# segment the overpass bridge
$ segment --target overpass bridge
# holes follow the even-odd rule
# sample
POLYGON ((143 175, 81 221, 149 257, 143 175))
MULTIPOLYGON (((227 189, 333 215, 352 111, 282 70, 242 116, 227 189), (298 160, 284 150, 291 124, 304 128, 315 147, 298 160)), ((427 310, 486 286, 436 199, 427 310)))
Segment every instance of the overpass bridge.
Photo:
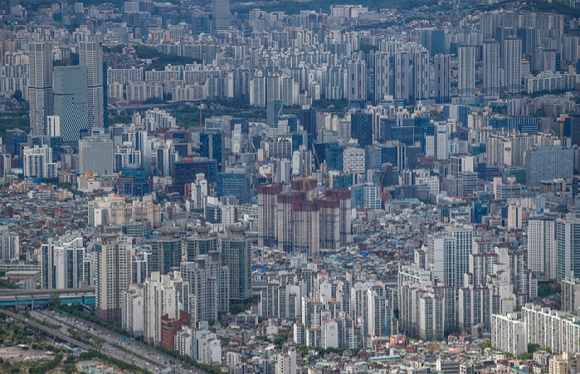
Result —
POLYGON ((11 289, 0 289, 0 307, 36 306, 49 304, 51 295, 55 294, 59 295, 62 304, 72 304, 76 303, 88 305, 95 305, 95 287, 86 287, 88 288, 68 289, 29 290, 11 289))

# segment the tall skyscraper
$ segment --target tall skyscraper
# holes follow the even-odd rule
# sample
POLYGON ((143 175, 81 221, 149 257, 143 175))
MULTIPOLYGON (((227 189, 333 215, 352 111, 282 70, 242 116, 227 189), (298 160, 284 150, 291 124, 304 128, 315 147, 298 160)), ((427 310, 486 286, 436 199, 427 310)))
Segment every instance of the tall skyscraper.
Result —
POLYGON ((251 283, 252 261, 252 254, 251 241, 244 236, 244 226, 229 226, 227 236, 220 237, 221 259, 223 264, 229 267, 230 301, 241 302, 251 297, 252 293, 251 283))
POLYGON ((121 292, 126 291, 131 283, 132 275, 131 269, 132 247, 132 242, 130 237, 126 237, 113 234, 107 234, 99 236, 95 242, 96 262, 96 314, 102 321, 121 320, 121 292))
POLYGON ((514 37, 509 37, 504 40, 504 51, 503 55, 504 63, 503 63, 505 75, 504 92, 513 94, 521 92, 521 71, 522 49, 522 40, 514 37))
POLYGON ((312 134, 314 139, 318 138, 317 137, 317 116, 316 109, 306 105, 301 108, 300 114, 300 125, 302 126, 303 130, 307 132, 308 134, 312 134))
POLYGON ((351 137, 358 140, 359 147, 365 147, 372 144, 373 138, 372 114, 363 111, 359 111, 351 114, 351 137))
POLYGON ((87 73, 87 68, 83 66, 63 66, 54 68, 54 114, 60 117, 60 135, 63 143, 76 142, 80 139, 80 131, 88 129, 88 96, 87 73))
POLYGON ((475 96, 475 77, 476 47, 472 45, 460 45, 458 48, 458 91, 460 97, 470 97, 475 96))
POLYGON ((79 58, 80 66, 87 67, 88 104, 89 128, 100 128, 104 127, 104 98, 103 75, 102 42, 96 41, 90 42, 79 42, 79 58))
POLYGON ((450 101, 450 55, 439 54, 434 56, 435 80, 435 99, 437 103, 446 103, 450 101))
POLYGON ((223 132, 219 131, 205 131, 200 134, 200 156, 210 159, 216 160, 218 165, 218 171, 223 171, 225 167, 225 141, 223 132))
POLYGON ((212 0, 213 10, 213 18, 215 27, 214 28, 215 32, 223 31, 227 31, 229 29, 230 19, 230 7, 229 0, 212 0))
POLYGON ((277 127, 279 118, 282 114, 283 106, 283 100, 268 100, 267 105, 267 125, 271 127, 277 127))
POLYGON ((53 60, 52 55, 53 43, 49 42, 31 42, 29 45, 29 79, 28 84, 29 88, 29 99, 30 119, 31 135, 36 136, 45 135, 46 117, 52 114, 53 104, 53 60))
POLYGON ((488 40, 483 43, 483 68, 484 72, 483 77, 483 94, 485 98, 491 100, 499 98, 499 69, 500 47, 500 42, 493 40, 488 40))

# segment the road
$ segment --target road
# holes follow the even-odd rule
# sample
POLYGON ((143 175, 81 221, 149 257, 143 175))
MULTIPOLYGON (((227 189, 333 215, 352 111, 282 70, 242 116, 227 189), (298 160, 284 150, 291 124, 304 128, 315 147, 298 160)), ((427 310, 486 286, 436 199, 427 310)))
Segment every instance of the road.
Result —
POLYGON ((53 329, 35 322, 28 319, 24 316, 2 309, 0 309, 0 313, 20 321, 31 326, 54 336, 64 341, 66 341, 74 345, 86 350, 94 348, 90 346, 74 339, 60 331, 53 329))
POLYGON ((62 329, 67 330, 71 326, 78 330, 88 333, 104 340, 103 350, 108 354, 115 352, 119 352, 125 355, 124 361, 130 359, 134 359, 135 365, 146 368, 151 371, 158 372, 166 367, 171 367, 176 373, 185 374, 208 374, 205 372, 195 368, 190 368, 183 362, 170 356, 164 356, 164 354, 144 344, 134 340, 126 341, 118 341, 123 336, 75 316, 67 315, 62 318, 60 314, 53 311, 36 310, 30 313, 35 318, 57 324, 63 325, 62 329), (151 362, 146 362, 137 356, 145 357, 149 360, 156 363, 154 366, 151 362), (119 349, 119 346, 133 353, 132 355, 119 349))
MULTIPOLYGON (((69 327, 48 318, 44 318, 40 313, 32 312, 31 316, 40 320, 55 323, 62 325, 61 329, 59 330, 48 327, 29 319, 24 316, 6 310, 0 309, 0 313, 4 314, 56 337, 73 345, 81 348, 85 350, 96 349, 95 347, 81 342, 71 337, 68 331, 69 327)), ((144 360, 129 354, 108 343, 104 343, 101 348, 107 355, 126 362, 131 362, 137 366, 147 369, 154 372, 159 372, 163 367, 159 368, 150 364, 144 360)))

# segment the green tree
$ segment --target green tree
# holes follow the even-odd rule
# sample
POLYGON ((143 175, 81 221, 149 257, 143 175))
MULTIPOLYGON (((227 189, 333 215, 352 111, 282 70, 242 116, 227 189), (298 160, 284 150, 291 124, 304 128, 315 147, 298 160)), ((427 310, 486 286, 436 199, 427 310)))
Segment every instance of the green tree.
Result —
POLYGON ((52 306, 56 308, 57 308, 61 306, 61 302, 60 297, 58 294, 54 293, 50 295, 49 301, 51 305, 52 306))
POLYGON ((540 348, 539 344, 531 343, 529 344, 528 345, 528 353, 533 354, 535 352, 540 348))
POLYGON ((21 90, 16 90, 12 97, 18 101, 19 102, 21 102, 23 98, 23 95, 21 90))
POLYGON ((488 340, 480 344, 480 346, 479 346, 482 352, 487 348, 492 348, 491 344, 491 340, 488 340))

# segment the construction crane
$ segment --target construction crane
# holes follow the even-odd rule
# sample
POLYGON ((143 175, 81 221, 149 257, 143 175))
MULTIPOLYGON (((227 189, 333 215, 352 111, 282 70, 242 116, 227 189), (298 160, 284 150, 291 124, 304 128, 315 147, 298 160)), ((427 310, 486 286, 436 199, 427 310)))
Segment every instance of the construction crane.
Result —
POLYGON ((312 144, 312 148, 320 171, 322 176, 319 180, 322 180, 323 182, 324 192, 324 196, 326 196, 327 188, 327 183, 329 184, 330 181, 335 181, 337 180, 327 177, 326 178, 322 172, 321 164, 318 157, 317 153, 315 149, 314 144, 312 144))
POLYGON ((388 163, 387 161, 387 166, 384 170, 382 174, 382 176, 380 180, 380 195, 382 201, 384 199, 383 190, 383 181, 386 175, 387 170, 388 171, 391 159, 389 159, 388 163))
MULTIPOLYGON (((309 186, 309 191, 313 191, 312 190, 310 183, 310 179, 308 177, 303 179, 305 179, 304 183, 303 190, 306 190, 305 185, 307 181, 309 186)), ((306 164, 304 160, 305 159, 302 159, 302 163, 304 167, 304 171, 306 175, 307 173, 307 169, 306 164)))
POLYGON ((200 102, 200 130, 201 130, 203 126, 202 115, 203 102, 200 102))
MULTIPOLYGON (((172 212, 172 216, 175 212, 175 204, 172 198, 171 194, 168 189, 167 185, 164 182, 165 188, 166 194, 167 194, 171 202, 172 212)), ((164 178, 163 177, 158 167, 157 170, 160 178, 164 178)))

